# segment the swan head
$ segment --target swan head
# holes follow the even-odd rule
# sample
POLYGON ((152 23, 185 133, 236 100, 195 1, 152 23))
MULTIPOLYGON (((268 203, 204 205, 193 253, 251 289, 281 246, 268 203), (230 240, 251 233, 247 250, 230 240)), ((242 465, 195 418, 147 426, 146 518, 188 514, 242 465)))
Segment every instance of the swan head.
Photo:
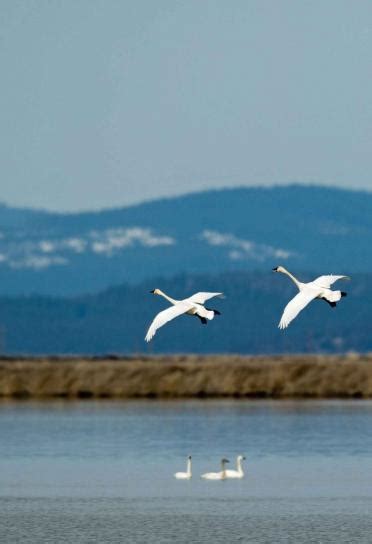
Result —
POLYGON ((281 273, 285 272, 285 271, 284 267, 280 266, 278 266, 272 269, 275 272, 281 272, 281 273))
POLYGON ((229 459, 223 458, 221 461, 222 464, 228 463, 231 461, 227 460, 229 459))
POLYGON ((247 459, 246 458, 246 457, 242 455, 239 455, 238 458, 238 460, 242 461, 247 459))
POLYGON ((156 288, 156 289, 150 291, 151 294, 158 295, 160 294, 160 290, 156 288))
POLYGON ((188 457, 188 460, 191 460, 192 458, 192 457, 190 454, 188 457))

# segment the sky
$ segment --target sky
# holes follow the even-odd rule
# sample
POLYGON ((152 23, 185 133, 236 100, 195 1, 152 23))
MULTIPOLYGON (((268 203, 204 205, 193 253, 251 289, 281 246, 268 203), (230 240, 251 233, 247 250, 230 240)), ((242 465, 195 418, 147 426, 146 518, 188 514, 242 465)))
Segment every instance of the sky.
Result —
POLYGON ((343 0, 233 0, 131 0, 2 0, 0 7, 0 55, 1 77, 0 108, 0 201, 12 205, 71 211, 116 207, 150 199, 212 188, 300 182, 355 188, 372 189, 372 2, 343 0))

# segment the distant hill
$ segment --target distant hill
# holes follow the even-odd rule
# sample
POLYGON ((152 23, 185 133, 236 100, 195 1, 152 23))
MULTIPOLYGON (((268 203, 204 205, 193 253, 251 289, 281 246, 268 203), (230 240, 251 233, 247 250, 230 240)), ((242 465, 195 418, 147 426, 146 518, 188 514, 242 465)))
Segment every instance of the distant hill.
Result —
MULTIPOLYGON (((286 277, 269 271, 264 273, 246 272, 225 273, 218 275, 184 275, 169 279, 149 280, 134 286, 124 285, 109 289, 99 294, 72 298, 32 297, 0 298, 0 352, 7 353, 41 354, 174 353, 238 353, 242 354, 312 352, 334 353, 351 351, 372 352, 372 275, 355 274, 350 281, 340 281, 338 285, 349 294, 333 309, 323 301, 315 301, 284 331, 280 331, 277 327, 283 308, 296 291, 294 286, 286 277), (145 333, 154 316, 168 305, 165 300, 148 292, 157 286, 176 298, 182 298, 200 290, 224 291, 226 299, 214 299, 209 306, 219 309, 222 314, 206 325, 202 325, 197 318, 183 316, 161 329, 149 345, 144 342, 145 333)), ((302 273, 298 276, 306 281, 312 279, 315 274, 302 273)))
POLYGON ((308 186, 292 186, 271 188, 246 188, 212 191, 149 202, 140 205, 91 213, 60 214, 18 209, 0 206, 0 294, 29 294, 68 295, 97 292, 111 285, 127 282, 133 284, 155 276, 171 277, 181 273, 218 273, 243 270, 269 270, 273 265, 284 264, 295 270, 316 270, 320 272, 348 273, 367 272, 372 269, 372 193, 308 186))

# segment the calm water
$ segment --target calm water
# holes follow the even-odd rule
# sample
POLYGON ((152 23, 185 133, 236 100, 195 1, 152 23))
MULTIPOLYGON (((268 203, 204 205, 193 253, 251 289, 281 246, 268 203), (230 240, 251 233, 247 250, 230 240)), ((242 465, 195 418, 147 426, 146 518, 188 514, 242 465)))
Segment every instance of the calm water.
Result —
POLYGON ((244 401, 190 402, 102 402, 0 403, 0 543, 7 543, 198 543, 372 543, 372 403, 363 401, 283 402, 244 401), (201 472, 218 469, 220 457, 227 456, 234 463, 238 453, 246 454, 246 478, 241 481, 207 482, 198 478, 201 472), (171 475, 176 471, 185 469, 187 454, 192 454, 194 478, 190 481, 177 481, 171 475))

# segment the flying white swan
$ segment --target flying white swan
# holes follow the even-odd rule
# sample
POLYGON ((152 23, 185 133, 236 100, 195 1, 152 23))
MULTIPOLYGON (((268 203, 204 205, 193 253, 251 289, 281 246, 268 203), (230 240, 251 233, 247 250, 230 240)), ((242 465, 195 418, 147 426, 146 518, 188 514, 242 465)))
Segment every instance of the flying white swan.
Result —
POLYGON ((222 480, 226 479, 226 473, 225 464, 230 462, 229 461, 228 459, 223 458, 221 461, 221 471, 219 472, 211 472, 202 474, 201 477, 202 478, 210 480, 222 480))
POLYGON ((187 460, 187 471, 185 472, 178 472, 174 474, 174 477, 177 479, 191 479, 192 475, 191 466, 191 461, 192 457, 190 455, 187 460))
POLYGON ((219 311, 206 308, 204 305, 206 301, 214 297, 224 295, 221 293, 199 292, 186 299, 180 301, 172 298, 167 295, 159 289, 155 289, 149 292, 153 294, 162 296, 172 304, 172 306, 160 312, 155 318, 148 329, 145 339, 148 343, 153 338, 157 330, 171 320, 183 314, 195 315, 199 318, 202 324, 206 324, 208 320, 212 320, 215 315, 220 315, 219 311))
POLYGON ((228 478, 243 478, 244 476, 244 472, 242 466, 242 461, 247 459, 244 457, 246 456, 240 455, 237 458, 237 468, 236 470, 228 469, 225 470, 225 477, 228 478))
POLYGON ((282 266, 278 266, 272 270, 278 272, 280 272, 289 276, 295 284, 299 290, 299 293, 289 302, 285 308, 278 327, 281 329, 287 328, 290 323, 299 313, 303 309, 313 300, 317 298, 325 300, 331 307, 335 307, 337 302, 343 297, 344 297, 348 294, 340 290, 334 291, 330 289, 332 284, 341 279, 351 279, 347 276, 341 275, 327 275, 321 276, 308 283, 303 283, 299 281, 288 271, 282 266))

